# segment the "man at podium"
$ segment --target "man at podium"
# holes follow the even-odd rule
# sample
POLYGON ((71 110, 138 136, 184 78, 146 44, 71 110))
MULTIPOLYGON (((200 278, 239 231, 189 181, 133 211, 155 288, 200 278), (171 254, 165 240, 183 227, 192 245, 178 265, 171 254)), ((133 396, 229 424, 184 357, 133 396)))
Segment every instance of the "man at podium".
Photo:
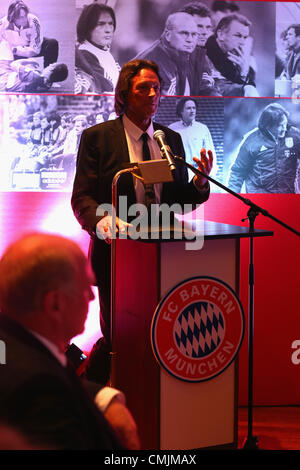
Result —
MULTIPOLYGON (((90 355, 85 374, 91 381, 107 381, 110 373, 110 275, 111 255, 110 244, 113 234, 112 215, 97 216, 97 209, 100 204, 112 204, 112 182, 114 175, 127 164, 138 161, 161 159, 160 147, 152 135, 158 129, 164 132, 166 140, 174 155, 184 157, 183 143, 179 134, 163 126, 152 121, 159 104, 161 80, 157 64, 147 60, 134 60, 125 64, 121 70, 115 92, 115 109, 118 119, 101 123, 83 131, 79 147, 76 172, 71 203, 75 215, 81 226, 91 235, 90 251, 91 261, 96 277, 100 301, 100 323, 103 336, 94 346, 90 355)), ((150 191, 138 180, 130 175, 125 175, 120 178, 118 189, 118 196, 127 196, 127 207, 138 202, 148 205, 149 201, 158 204, 165 203, 170 206, 175 203, 184 204, 201 204, 209 198, 209 181, 203 176, 196 175, 189 183, 186 166, 177 164, 173 182, 154 184, 150 191)), ((211 151, 202 150, 200 156, 193 158, 199 169, 208 175, 212 169, 213 156, 211 151)), ((116 230, 124 232, 130 224, 116 217, 116 230)))

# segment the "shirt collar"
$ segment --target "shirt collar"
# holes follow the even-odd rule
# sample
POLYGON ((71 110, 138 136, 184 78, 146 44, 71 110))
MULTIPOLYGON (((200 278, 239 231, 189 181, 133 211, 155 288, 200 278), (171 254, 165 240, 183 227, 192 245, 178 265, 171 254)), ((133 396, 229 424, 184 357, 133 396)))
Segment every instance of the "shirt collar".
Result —
POLYGON ((124 114, 123 117, 123 124, 126 131, 130 136, 132 138, 137 141, 141 138, 142 133, 147 133, 150 139, 153 139, 153 135, 154 131, 152 120, 151 121, 149 126, 147 130, 145 131, 142 130, 137 126, 124 114))
POLYGON ((187 124, 182 120, 181 121, 183 126, 186 127, 192 127, 195 121, 194 119, 191 123, 187 124))
POLYGON ((100 47, 98 47, 94 44, 91 42, 86 40, 81 44, 77 47, 81 50, 86 50, 92 53, 97 56, 102 55, 102 56, 104 55, 108 56, 110 53, 110 49, 105 50, 100 47))
POLYGON ((31 334, 37 338, 55 357, 60 363, 64 368, 67 364, 67 358, 64 353, 61 352, 57 346, 48 339, 36 332, 32 330, 29 330, 31 334))

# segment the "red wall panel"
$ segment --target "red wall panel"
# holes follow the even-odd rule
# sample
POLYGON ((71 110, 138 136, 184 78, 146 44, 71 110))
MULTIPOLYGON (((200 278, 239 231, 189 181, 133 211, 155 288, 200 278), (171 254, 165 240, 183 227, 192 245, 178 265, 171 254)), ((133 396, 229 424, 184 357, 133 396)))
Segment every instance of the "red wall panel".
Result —
MULTIPOLYGON (((300 404, 300 365, 292 363, 292 354, 296 352, 292 347, 293 342, 300 339, 300 325, 298 299, 298 293, 300 286, 300 277, 299 270, 300 260, 299 237, 264 216, 260 215, 256 218, 255 227, 274 231, 274 237, 257 238, 254 242, 255 281, 254 296, 254 404, 300 404)), ((256 194, 248 195, 251 200, 265 209, 271 214, 299 231, 299 196, 283 194, 256 194)), ((246 222, 241 222, 242 218, 246 217, 248 207, 230 195, 220 194, 213 194, 205 206, 205 219, 245 226, 246 222)), ((241 248, 240 296, 246 315, 248 311, 248 280, 249 240, 242 240, 241 248)), ((247 403, 248 370, 247 337, 246 333, 240 356, 240 403, 247 403)))
MULTIPOLYGON (((255 280, 254 329, 254 404, 278 405, 283 404, 300 404, 300 364, 292 363, 292 354, 297 360, 297 349, 292 348, 293 342, 298 341, 300 350, 300 325, 298 299, 298 293, 300 286, 300 260, 299 237, 259 214, 256 220, 255 228, 264 228, 274 231, 274 237, 257 238, 254 241, 255 280)), ((70 206, 70 194, 66 193, 27 192, 11 193, 0 193, 0 254, 8 243, 25 232, 39 230, 54 232, 72 238, 80 244, 87 254, 88 236, 81 229, 73 215, 70 206)), ((205 206, 205 219, 239 225, 247 225, 247 221, 242 224, 241 219, 246 217, 248 208, 232 196, 224 194, 212 194, 205 206)), ((278 194, 268 195, 251 195, 251 200, 266 209, 273 215, 299 230, 299 196, 278 194)), ((248 277, 249 239, 241 241, 240 297, 246 314, 248 310, 248 277)), ((247 404, 248 361, 246 333, 240 356, 240 403, 247 404)), ((97 338, 99 325, 97 315, 97 306, 95 305, 95 320, 92 324, 97 338)), ((85 343, 81 341, 80 346, 85 343)))

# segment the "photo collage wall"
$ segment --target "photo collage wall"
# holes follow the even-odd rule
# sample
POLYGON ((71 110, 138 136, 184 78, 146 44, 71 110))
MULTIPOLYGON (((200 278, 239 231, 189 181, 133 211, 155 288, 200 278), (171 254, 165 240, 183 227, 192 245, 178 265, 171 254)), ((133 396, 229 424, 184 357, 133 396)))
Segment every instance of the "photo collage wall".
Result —
MULTIPOLYGON (((152 60, 158 64, 162 81, 160 105, 154 120, 179 132, 183 140, 186 159, 190 164, 202 147, 213 150, 215 161, 211 176, 235 192, 300 194, 300 3, 295 2, 154 0, 55 0, 45 3, 41 0, 2 1, 0 7, 0 191, 71 191, 76 164, 76 156, 81 134, 85 128, 117 117, 114 110, 114 92, 121 66, 135 58, 152 60)), ((212 185, 212 192, 224 192, 216 185, 212 185)))

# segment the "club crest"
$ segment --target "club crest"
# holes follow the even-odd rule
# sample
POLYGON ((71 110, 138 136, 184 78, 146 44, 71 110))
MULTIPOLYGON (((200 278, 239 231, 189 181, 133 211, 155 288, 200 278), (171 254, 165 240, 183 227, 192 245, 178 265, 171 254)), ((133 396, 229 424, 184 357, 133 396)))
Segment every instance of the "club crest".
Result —
POLYGON ((152 349, 158 362, 168 373, 181 380, 191 382, 199 382, 211 379, 221 373, 230 365, 237 355, 244 336, 244 314, 240 301, 230 286, 215 278, 201 276, 186 280, 177 285, 162 299, 157 308, 152 321, 151 332, 152 349))
POLYGON ((292 137, 286 137, 285 140, 285 146, 288 148, 292 148, 294 146, 294 142, 292 137))

